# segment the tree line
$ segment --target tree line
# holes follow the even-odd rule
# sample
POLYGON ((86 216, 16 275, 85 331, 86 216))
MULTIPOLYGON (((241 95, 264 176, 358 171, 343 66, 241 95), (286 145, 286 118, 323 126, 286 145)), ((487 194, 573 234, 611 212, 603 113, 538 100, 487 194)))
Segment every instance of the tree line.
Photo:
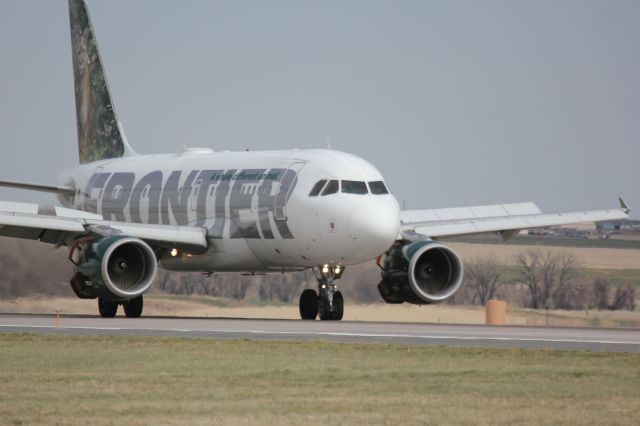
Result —
MULTIPOLYGON (((593 309, 608 310, 635 310, 635 286, 612 286, 605 277, 588 278, 573 255, 540 250, 529 250, 517 253, 512 266, 500 264, 493 256, 464 262, 465 276, 462 288, 446 303, 469 305, 484 305, 488 299, 499 298, 515 305, 535 309, 555 309, 578 310, 593 309)), ((316 288, 316 281, 311 271, 257 275, 246 275, 235 273, 206 274, 198 273, 177 273, 160 270, 154 286, 154 291, 185 295, 203 295, 243 301, 248 296, 270 303, 296 303, 301 292, 306 288, 316 288)), ((0 242, 0 298, 12 298, 39 295, 55 295, 75 297, 67 282, 73 273, 73 267, 67 259, 67 249, 55 249, 51 246, 35 242, 2 238, 0 242)), ((348 267, 342 279, 338 281, 339 288, 350 303, 381 303, 377 289, 380 276, 377 266, 371 262, 361 265, 348 267)))
POLYGON ((572 254, 538 250, 526 250, 515 255, 515 269, 500 264, 492 257, 465 262, 465 281, 462 287, 449 302, 453 304, 484 305, 488 299, 498 298, 520 306, 536 309, 586 310, 590 309, 607 310, 635 310, 635 287, 628 285, 613 287, 605 277, 588 279, 572 254))

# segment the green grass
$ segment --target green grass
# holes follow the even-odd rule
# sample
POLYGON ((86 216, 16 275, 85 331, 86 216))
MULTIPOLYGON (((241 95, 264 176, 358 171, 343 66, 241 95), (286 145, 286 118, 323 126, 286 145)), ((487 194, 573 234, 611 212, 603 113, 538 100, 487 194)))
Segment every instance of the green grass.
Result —
POLYGON ((214 340, 0 334, 0 424, 370 424, 472 423, 479 424, 628 424, 640 420, 640 354, 599 353, 526 350, 473 349, 392 345, 372 345, 214 340))
POLYGON ((607 279, 612 286, 618 287, 626 285, 630 285, 634 287, 640 287, 640 269, 581 269, 581 273, 584 273, 587 278, 591 280, 594 280, 599 277, 607 279))

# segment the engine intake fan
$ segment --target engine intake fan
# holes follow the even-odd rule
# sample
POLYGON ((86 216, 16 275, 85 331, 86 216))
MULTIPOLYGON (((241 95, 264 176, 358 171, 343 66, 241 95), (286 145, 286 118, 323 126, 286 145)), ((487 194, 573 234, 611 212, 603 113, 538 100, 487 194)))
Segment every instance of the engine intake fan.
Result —
POLYGON ((411 243, 396 242, 386 254, 380 266, 383 270, 382 279, 378 286, 379 291, 385 302, 390 303, 432 304, 441 302, 452 296, 459 288, 462 283, 463 271, 462 263, 453 250, 443 244, 431 241, 411 243))
POLYGON ((85 298, 91 298, 100 297, 109 300, 130 300, 144 293, 151 286, 157 271, 157 260, 155 254, 149 245, 140 239, 122 236, 104 238, 95 242, 91 242, 80 248, 76 265, 76 273, 71 281, 71 286, 78 297, 85 298))

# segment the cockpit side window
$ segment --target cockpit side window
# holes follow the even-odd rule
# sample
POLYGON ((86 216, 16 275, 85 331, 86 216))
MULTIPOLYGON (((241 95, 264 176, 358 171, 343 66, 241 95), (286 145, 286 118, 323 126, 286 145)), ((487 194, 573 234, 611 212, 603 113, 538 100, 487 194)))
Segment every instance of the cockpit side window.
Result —
POLYGON ((365 182, 361 181, 357 181, 343 180, 342 183, 342 192, 352 194, 367 194, 368 192, 367 187, 365 182))
POLYGON ((368 183, 371 193, 377 195, 382 195, 387 194, 389 193, 383 181, 370 181, 368 183))
POLYGON ((310 196, 317 196, 323 188, 328 180, 324 179, 317 182, 313 187, 309 195, 310 196))
POLYGON ((322 196, 324 196, 336 193, 339 191, 339 181, 337 180, 330 180, 329 182, 322 193, 322 196))

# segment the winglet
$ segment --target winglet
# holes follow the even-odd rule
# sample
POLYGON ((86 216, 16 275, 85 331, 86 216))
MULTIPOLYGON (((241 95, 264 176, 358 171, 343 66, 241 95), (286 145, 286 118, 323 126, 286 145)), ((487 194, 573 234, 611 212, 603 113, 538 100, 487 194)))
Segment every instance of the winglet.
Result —
POLYGON ((619 197, 620 208, 625 214, 629 214, 630 212, 630 210, 621 197, 619 197))

